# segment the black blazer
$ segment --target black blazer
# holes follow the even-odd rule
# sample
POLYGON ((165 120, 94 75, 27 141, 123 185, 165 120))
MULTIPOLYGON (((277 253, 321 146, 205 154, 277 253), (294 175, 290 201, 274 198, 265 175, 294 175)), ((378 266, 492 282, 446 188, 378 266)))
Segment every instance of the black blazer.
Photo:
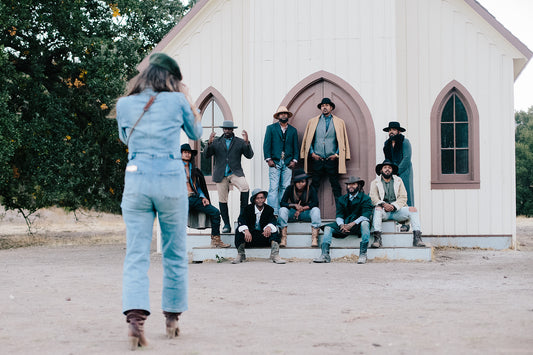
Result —
MULTIPOLYGON (((281 155, 283 148, 283 133, 279 123, 273 123, 267 127, 264 140, 263 148, 265 160, 269 158, 275 161, 279 161, 281 159, 281 155)), ((289 124, 286 131, 285 146, 285 164, 288 165, 292 159, 299 160, 299 153, 298 136, 296 128, 295 128, 289 124)))
MULTIPOLYGON (((250 231, 255 230, 256 215, 255 214, 255 204, 248 204, 244 209, 238 219, 238 226, 246 225, 250 231)), ((276 219, 274 216, 274 211, 272 207, 266 204, 265 203, 264 209, 261 215, 260 220, 260 226, 262 231, 267 225, 271 223, 275 226, 277 223, 276 219)))
POLYGON ((221 182, 224 176, 226 165, 228 164, 233 174, 239 177, 245 176, 241 164, 241 156, 243 155, 250 160, 254 154, 250 142, 245 143, 243 139, 238 137, 234 136, 230 144, 229 149, 226 146, 225 138, 223 136, 214 139, 212 143, 207 145, 207 147, 204 151, 204 158, 208 159, 214 155, 214 166, 212 178, 215 183, 221 182))

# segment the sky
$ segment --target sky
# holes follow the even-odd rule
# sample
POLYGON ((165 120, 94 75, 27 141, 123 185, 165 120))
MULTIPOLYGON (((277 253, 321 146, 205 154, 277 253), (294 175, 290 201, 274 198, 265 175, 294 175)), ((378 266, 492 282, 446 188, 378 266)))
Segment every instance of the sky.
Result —
MULTIPOLYGON (((506 28, 533 52, 533 0, 476 0, 486 9, 506 28)), ((533 106, 533 58, 531 58, 528 64, 515 81, 514 90, 515 97, 514 106, 516 111, 526 111, 529 107, 533 106)))

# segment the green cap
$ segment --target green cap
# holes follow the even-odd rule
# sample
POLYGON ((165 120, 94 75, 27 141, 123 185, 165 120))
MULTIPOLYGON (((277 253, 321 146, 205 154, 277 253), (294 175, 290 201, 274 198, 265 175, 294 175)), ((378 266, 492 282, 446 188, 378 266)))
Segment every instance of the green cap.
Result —
POLYGON ((176 76, 180 80, 182 80, 182 77, 180 69, 177 63, 174 59, 167 55, 163 53, 155 53, 150 56, 149 62, 150 64, 164 69, 168 71, 172 74, 176 76))

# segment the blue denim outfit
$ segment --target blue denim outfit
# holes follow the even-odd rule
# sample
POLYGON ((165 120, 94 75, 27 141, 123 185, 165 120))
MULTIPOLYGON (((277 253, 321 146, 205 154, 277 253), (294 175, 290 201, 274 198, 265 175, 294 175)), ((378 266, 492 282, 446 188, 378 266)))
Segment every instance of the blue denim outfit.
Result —
POLYGON ((285 207, 281 207, 279 211, 279 216, 278 221, 280 229, 287 226, 288 222, 311 222, 312 228, 319 228, 322 224, 321 222, 320 209, 317 207, 301 212, 297 219, 294 218, 294 214, 296 213, 296 209, 289 209, 285 207))
POLYGON ((288 167, 282 159, 274 163, 276 163, 275 167, 269 167, 269 183, 270 181, 268 196, 268 204, 274 208, 274 214, 279 215, 280 201, 287 187, 290 185, 292 177, 292 170, 288 168, 288 167))
MULTIPOLYGON (((125 185, 121 207, 126 226, 127 248, 123 272, 123 312, 133 309, 140 309, 150 312, 148 271, 150 262, 150 249, 154 221, 157 212, 161 229, 163 266, 162 310, 169 312, 182 312, 188 309, 188 259, 186 251, 186 227, 188 212, 188 203, 185 171, 181 160, 180 143, 180 134, 182 128, 189 138, 195 140, 201 137, 202 128, 200 123, 194 124, 194 116, 184 95, 176 92, 161 92, 135 128, 129 141, 128 163, 125 176, 125 185)), ((117 118, 120 140, 126 142, 133 126, 138 119, 150 97, 156 93, 148 89, 139 94, 121 98, 117 104, 117 118)))
POLYGON ((373 226, 375 231, 382 231, 382 221, 390 220, 394 220, 400 222, 404 222, 410 220, 412 231, 420 231, 420 221, 418 212, 410 212, 408 207, 403 207, 398 210, 393 212, 386 212, 385 210, 376 208, 374 211, 373 220, 373 226))

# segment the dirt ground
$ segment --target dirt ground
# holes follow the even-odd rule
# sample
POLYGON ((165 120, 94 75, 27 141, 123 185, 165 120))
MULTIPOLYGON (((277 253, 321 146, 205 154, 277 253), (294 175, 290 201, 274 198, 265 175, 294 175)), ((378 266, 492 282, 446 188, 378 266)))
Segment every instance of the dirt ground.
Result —
MULTIPOLYGON (((279 265, 259 260, 233 266, 230 262, 189 264, 189 309, 180 320, 181 335, 170 341, 164 337, 164 318, 160 310, 162 279, 161 256, 153 252, 150 273, 150 289, 152 313, 145 326, 150 346, 140 353, 167 354, 461 354, 533 354, 533 219, 517 218, 518 250, 436 249, 433 262, 381 261, 360 265, 340 261, 322 265, 302 261, 279 265)), ((90 213, 74 216, 57 209, 43 210, 34 224, 34 236, 27 236, 25 222, 14 213, 0 211, 0 263, 1 270, 0 305, 0 354, 127 354, 127 327, 121 311, 121 272, 125 249, 124 226, 120 216, 90 213)))

